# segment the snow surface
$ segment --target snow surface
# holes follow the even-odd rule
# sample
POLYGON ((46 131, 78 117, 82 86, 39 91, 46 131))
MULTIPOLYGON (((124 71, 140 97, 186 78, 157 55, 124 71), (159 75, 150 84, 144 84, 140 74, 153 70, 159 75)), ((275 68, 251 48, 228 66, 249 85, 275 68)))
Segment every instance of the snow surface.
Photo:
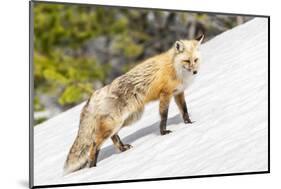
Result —
POLYGON ((268 162, 268 95, 267 91, 268 85, 267 73, 268 55, 268 34, 266 18, 256 18, 248 22, 224 33, 219 35, 202 46, 203 63, 194 84, 186 92, 186 99, 191 118, 196 123, 185 125, 174 102, 171 103, 169 111, 169 119, 167 128, 173 131, 171 134, 163 136, 159 134, 158 102, 154 102, 146 106, 142 119, 131 126, 122 129, 119 133, 124 142, 133 145, 132 149, 122 153, 116 151, 110 139, 103 145, 98 160, 98 166, 90 169, 85 169, 63 176, 63 166, 68 152, 73 142, 77 132, 80 112, 84 103, 73 108, 35 127, 34 132, 34 184, 38 185, 105 181, 184 176, 260 171, 266 171, 268 162))

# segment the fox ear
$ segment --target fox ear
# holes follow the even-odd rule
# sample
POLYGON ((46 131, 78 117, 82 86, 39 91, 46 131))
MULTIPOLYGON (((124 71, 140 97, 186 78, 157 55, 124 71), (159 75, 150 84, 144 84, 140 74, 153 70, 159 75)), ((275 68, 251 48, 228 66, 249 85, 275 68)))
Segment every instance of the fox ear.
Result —
POLYGON ((180 41, 176 41, 175 44, 175 51, 178 53, 180 53, 184 51, 184 44, 180 41))
POLYGON ((195 39, 196 41, 197 39, 199 46, 201 44, 204 38, 204 35, 202 33, 200 36, 195 39))

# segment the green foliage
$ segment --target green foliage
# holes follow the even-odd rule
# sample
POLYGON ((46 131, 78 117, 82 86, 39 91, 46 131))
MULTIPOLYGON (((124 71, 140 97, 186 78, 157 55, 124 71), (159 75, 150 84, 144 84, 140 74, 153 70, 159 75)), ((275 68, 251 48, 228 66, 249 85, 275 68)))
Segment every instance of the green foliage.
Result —
POLYGON ((103 34, 109 35, 124 31, 128 21, 124 18, 119 19, 118 22, 114 22, 113 14, 109 11, 99 8, 95 10, 91 8, 83 6, 35 3, 33 11, 34 11, 34 61, 35 95, 34 104, 36 110, 42 110, 43 106, 40 102, 40 98, 41 94, 47 95, 56 98, 59 105, 63 108, 71 104, 76 104, 89 96, 89 91, 93 90, 93 81, 98 81, 105 82, 106 76, 111 67, 97 62, 94 57, 84 56, 80 49, 87 40, 103 34))
POLYGON ((59 99, 59 103, 62 104, 70 104, 81 100, 82 99, 81 92, 82 94, 82 90, 76 86, 74 85, 71 85, 67 86, 62 94, 59 99))
POLYGON ((136 57, 142 53, 143 51, 143 46, 140 45, 135 43, 131 38, 126 35, 119 37, 116 43, 115 48, 117 50, 122 51, 119 53, 121 53, 125 55, 125 57, 130 58, 136 57))
POLYGON ((34 104, 34 111, 42 111, 44 109, 42 105, 40 103, 38 96, 35 96, 33 104, 34 104))
POLYGON ((54 81, 52 82, 57 82, 59 84, 67 84, 67 80, 68 82, 67 77, 66 79, 63 75, 53 68, 48 68, 44 70, 43 73, 43 77, 47 80, 51 82, 54 81))
MULTIPOLYGON (((89 96, 89 92, 93 89, 92 83, 94 79, 105 80, 106 76, 106 70, 108 70, 108 66, 103 66, 99 64, 92 59, 83 57, 78 58, 74 58, 66 55, 60 55, 60 57, 54 57, 51 59, 46 58, 46 56, 38 54, 39 53, 35 52, 34 57, 35 67, 34 65, 35 87, 35 94, 39 95, 42 93, 47 94, 53 96, 58 96, 57 101, 62 106, 76 103, 81 101, 85 95, 85 97, 89 96)), ((40 97, 35 96, 37 100, 40 97)))
MULTIPOLYGON (((79 103, 87 98, 96 86, 100 87, 110 82, 114 78, 132 68, 135 64, 147 58, 170 48, 176 39, 185 38, 193 38, 200 32, 205 34, 206 39, 236 25, 236 17, 211 15, 179 12, 181 13, 157 11, 124 9, 120 8, 110 8, 95 6, 45 3, 41 2, 34 2, 34 58, 34 85, 35 89, 34 106, 34 111, 41 111, 48 108, 48 101, 46 104, 46 98, 52 101, 51 106, 59 107, 62 110, 79 103), (102 39, 101 42, 96 39, 102 39), (43 96, 45 100, 43 104, 43 96)), ((46 119, 41 118, 35 122, 38 123, 46 119)))
POLYGON ((39 119, 35 120, 35 125, 33 126, 37 126, 36 125, 41 123, 47 120, 47 118, 37 118, 39 119))

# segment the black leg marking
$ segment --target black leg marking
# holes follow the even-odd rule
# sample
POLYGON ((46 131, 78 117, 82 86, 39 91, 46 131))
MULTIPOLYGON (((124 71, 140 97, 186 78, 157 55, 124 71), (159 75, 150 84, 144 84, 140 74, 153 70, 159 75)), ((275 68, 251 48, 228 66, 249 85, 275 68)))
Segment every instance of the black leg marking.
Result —
POLYGON ((166 129, 167 121, 169 106, 170 101, 171 97, 168 93, 163 93, 161 94, 160 95, 160 99, 159 108, 161 120, 160 123, 160 133, 161 135, 165 135, 171 133, 171 131, 166 129))
POLYGON ((193 123, 190 119, 186 103, 184 96, 184 93, 181 93, 177 95, 176 94, 175 99, 176 103, 181 113, 185 124, 192 123, 193 123))
POLYGON ((160 127, 160 133, 161 135, 165 135, 171 133, 171 131, 166 129, 167 121, 168 113, 168 109, 165 109, 164 111, 160 113, 161 118, 160 127))
POLYGON ((98 147, 94 141, 90 148, 90 152, 89 156, 88 163, 87 167, 89 168, 94 167, 96 167, 98 156, 100 149, 99 151, 98 147))

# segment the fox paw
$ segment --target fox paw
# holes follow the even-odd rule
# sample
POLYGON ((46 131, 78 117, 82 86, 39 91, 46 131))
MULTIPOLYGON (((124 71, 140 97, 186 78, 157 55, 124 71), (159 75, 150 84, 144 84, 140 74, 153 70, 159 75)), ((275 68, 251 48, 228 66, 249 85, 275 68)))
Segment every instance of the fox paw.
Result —
POLYGON ((191 124, 195 122, 193 121, 192 121, 189 119, 184 119, 184 123, 187 124, 191 124))
POLYGON ((194 122, 190 120, 189 116, 183 116, 184 123, 187 124, 192 124, 194 122))
POLYGON ((120 151, 123 152, 128 150, 132 148, 132 145, 128 144, 123 144, 125 145, 121 146, 120 151))
POLYGON ((165 135, 171 133, 173 131, 167 130, 162 130, 164 131, 160 131, 161 135, 165 135))
POLYGON ((88 168, 96 167, 96 163, 89 161, 88 161, 86 165, 87 169, 88 168))

